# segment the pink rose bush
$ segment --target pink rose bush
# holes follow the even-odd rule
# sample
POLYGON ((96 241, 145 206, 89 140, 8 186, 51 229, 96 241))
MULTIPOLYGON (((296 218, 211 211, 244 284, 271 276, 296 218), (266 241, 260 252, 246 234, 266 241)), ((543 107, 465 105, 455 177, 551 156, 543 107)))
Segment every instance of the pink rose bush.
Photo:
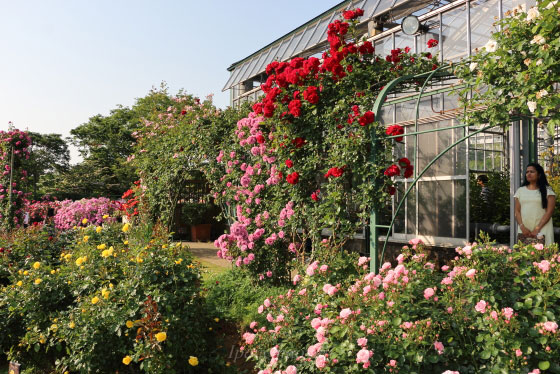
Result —
POLYGON ((258 369, 268 373, 285 372, 289 368, 300 373, 319 373, 327 371, 344 373, 381 372, 471 373, 483 367, 492 372, 504 371, 526 373, 537 367, 555 367, 560 351, 558 320, 560 313, 560 258, 557 246, 546 247, 537 252, 532 246, 518 248, 514 251, 506 247, 487 244, 476 244, 458 249, 454 260, 442 267, 430 262, 423 253, 423 243, 417 242, 404 248, 396 263, 385 262, 379 274, 369 273, 363 266, 363 260, 352 259, 354 272, 338 271, 345 265, 340 262, 329 264, 329 272, 321 272, 322 261, 312 262, 291 289, 279 296, 267 298, 260 307, 263 315, 271 317, 254 323, 244 338, 258 369), (540 265, 545 260, 548 264, 547 271, 543 272, 540 265), (339 291, 329 292, 334 287, 339 291), (274 358, 269 352, 274 349, 274 358))
POLYGON ((67 200, 61 201, 54 218, 56 228, 62 230, 68 230, 75 226, 98 225, 115 222, 115 217, 111 216, 118 210, 117 203, 107 198, 101 197, 100 198, 82 199, 77 201, 67 200), (84 224, 84 218, 86 220, 84 224))

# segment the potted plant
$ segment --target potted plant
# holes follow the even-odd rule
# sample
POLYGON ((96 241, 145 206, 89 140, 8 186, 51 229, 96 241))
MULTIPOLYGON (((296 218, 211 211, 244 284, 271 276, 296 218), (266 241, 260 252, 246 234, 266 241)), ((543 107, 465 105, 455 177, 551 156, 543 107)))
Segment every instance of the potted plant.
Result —
POLYGON ((213 211, 211 203, 198 203, 184 202, 181 207, 181 215, 183 223, 190 226, 191 236, 191 241, 209 241, 211 238, 211 231, 212 225, 211 223, 213 215, 212 211, 213 211))

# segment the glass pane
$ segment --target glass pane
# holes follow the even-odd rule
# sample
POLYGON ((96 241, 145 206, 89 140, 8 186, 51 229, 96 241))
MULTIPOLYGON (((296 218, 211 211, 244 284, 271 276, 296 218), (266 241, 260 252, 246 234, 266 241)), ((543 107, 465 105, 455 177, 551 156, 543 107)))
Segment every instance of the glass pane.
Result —
MULTIPOLYGON (((406 202, 395 216, 394 232, 404 234, 405 232, 405 222, 406 206, 406 202)), ((396 184, 395 182, 396 192, 394 196, 394 210, 393 214, 395 214, 396 209, 404 194, 405 190, 405 183, 401 182, 396 184)))
POLYGON ((453 61, 457 61, 461 58, 467 56, 467 23, 466 6, 464 5, 447 12, 442 15, 442 52, 444 60, 453 61))
POLYGON ((321 20, 319 26, 313 35, 309 43, 308 48, 309 48, 317 44, 321 41, 325 39, 326 39, 326 34, 329 22, 332 16, 330 15, 321 20))
POLYGON ((237 83, 236 78, 240 73, 241 69, 242 66, 238 66, 231 72, 230 77, 224 86, 223 90, 226 90, 230 88, 237 83))
POLYGON ((391 0, 368 0, 364 6, 363 8, 364 12, 364 17, 372 17, 377 8, 380 2, 388 2, 391 0))
MULTIPOLYGON (((434 95, 432 96, 425 97, 420 100, 418 111, 418 118, 425 118, 430 117, 438 113, 441 108, 441 99, 440 95, 434 95)), ((396 123, 407 121, 414 121, 416 117, 416 97, 415 99, 396 104, 396 123)))
POLYGON ((312 25, 308 26, 303 35, 299 44, 296 48, 296 53, 298 53, 302 51, 309 46, 307 45, 311 38, 318 32, 317 27, 320 23, 321 22, 317 22, 312 25))
MULTIPOLYGON (((417 171, 420 172, 436 157, 447 148, 462 138, 462 129, 452 129, 418 135, 418 148, 417 171)), ((455 176, 466 175, 466 146, 465 142, 461 142, 446 152, 428 169, 424 175, 426 177, 455 176)), ((439 128, 446 128, 458 125, 458 123, 455 119, 451 119, 419 125, 419 130, 422 131, 439 128)))
POLYGON ((475 0, 470 3, 471 36, 471 49, 472 51, 485 45, 492 33, 497 32, 497 28, 493 25, 499 18, 499 7, 498 9, 499 1, 497 0, 475 0))
POLYGON ((503 11, 504 13, 511 10, 519 5, 524 5, 527 10, 531 7, 536 5, 536 0, 502 0, 503 6, 502 4, 503 11))
POLYGON ((459 108, 460 104, 459 100, 459 96, 458 94, 450 93, 446 93, 444 96, 444 110, 447 111, 447 110, 459 108))
POLYGON ((381 112, 381 121, 384 125, 388 125, 393 124, 393 120, 394 106, 392 105, 387 105, 382 107, 381 112))
POLYGON ((270 49, 267 50, 262 52, 259 56, 255 56, 256 63, 253 67, 252 70, 247 72, 247 77, 251 77, 256 75, 264 70, 265 69, 259 69, 262 67, 266 57, 269 53, 270 49))
POLYGON ((414 36, 408 35, 405 34, 401 32, 397 32, 396 34, 395 32, 395 49, 400 48, 404 51, 405 47, 409 47, 412 52, 414 49, 414 36))
POLYGON ((393 48, 392 39, 392 37, 393 36, 389 35, 381 39, 375 41, 375 53, 380 56, 384 58, 385 58, 385 56, 390 54, 390 52, 393 48))
POLYGON ((302 36, 303 32, 300 32, 295 35, 290 43, 290 44, 284 53, 281 58, 282 61, 286 60, 293 56, 293 55, 295 48, 299 41, 302 36))
MULTIPOLYGON (((407 209, 406 213, 407 219, 407 228, 406 233, 408 234, 417 235, 416 218, 416 195, 417 185, 411 189, 411 190, 407 198, 407 209)), ((409 187, 410 183, 407 183, 407 188, 409 187)))
POLYGON ((422 181, 418 183, 418 191, 419 196, 418 209, 419 235, 456 238, 466 238, 466 180, 437 180, 435 181, 422 181))
POLYGON ((430 39, 434 39, 439 41, 439 31, 440 27, 439 22, 439 16, 435 16, 423 22, 423 24, 429 27, 428 31, 417 36, 417 53, 430 52, 435 56, 440 51, 441 47, 441 43, 436 47, 428 48, 427 43, 430 39))
POLYGON ((293 35, 292 37, 283 41, 281 46, 279 48, 275 58, 272 60, 282 61, 282 57, 284 54, 289 45, 293 38, 293 35))
POLYGON ((258 56, 253 57, 255 58, 250 59, 247 63, 248 66, 243 73, 242 72, 238 78, 239 83, 240 82, 242 82, 251 76, 249 74, 255 66, 257 62, 258 58, 257 59, 258 56))

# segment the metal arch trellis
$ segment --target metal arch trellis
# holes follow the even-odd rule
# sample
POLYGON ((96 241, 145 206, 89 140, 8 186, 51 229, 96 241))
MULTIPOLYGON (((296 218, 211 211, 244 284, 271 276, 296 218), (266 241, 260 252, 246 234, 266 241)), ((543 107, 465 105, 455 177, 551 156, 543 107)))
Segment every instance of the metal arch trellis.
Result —
MULTIPOLYGON (((418 173, 410 184, 398 205, 393 215, 390 225, 381 225, 377 224, 377 212, 373 209, 370 216, 369 238, 370 258, 370 271, 378 273, 380 262, 382 264, 389 237, 397 216, 402 206, 411 191, 416 185, 419 180, 432 165, 450 150, 467 139, 477 134, 495 126, 496 125, 489 125, 464 136, 447 147, 437 155, 418 173), (381 257, 379 257, 379 240, 377 229, 380 228, 387 229, 387 234, 384 241, 381 257)), ((376 99, 374 106, 374 110, 375 118, 379 118, 382 107, 387 97, 395 87, 404 82, 416 79, 425 79, 425 80, 418 94, 415 107, 415 131, 410 133, 387 137, 392 138, 410 136, 415 136, 415 149, 417 149, 418 134, 441 131, 456 128, 463 128, 469 125, 461 125, 424 131, 418 131, 419 106, 421 99, 425 94, 425 90, 428 84, 434 77, 441 78, 451 78, 454 76, 445 70, 449 67, 444 66, 429 72, 413 75, 409 75, 401 77, 395 79, 385 86, 376 99)), ((375 135, 373 132, 372 137, 372 157, 371 161, 375 163, 375 150, 376 142, 375 135)), ((417 165, 417 153, 415 150, 414 157, 414 165, 417 165)), ((426 94, 433 95, 433 91, 426 94)))

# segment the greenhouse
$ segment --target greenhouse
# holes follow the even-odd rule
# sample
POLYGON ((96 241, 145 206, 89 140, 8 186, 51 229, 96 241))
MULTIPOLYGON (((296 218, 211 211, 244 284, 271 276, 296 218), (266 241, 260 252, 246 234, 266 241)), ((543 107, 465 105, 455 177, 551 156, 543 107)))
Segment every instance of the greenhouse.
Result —
MULTIPOLYGON (((531 118, 512 118, 510 127, 504 131, 502 127, 489 127, 482 123, 475 126, 463 126, 458 119, 465 109, 459 103, 458 91, 466 87, 450 73, 429 83, 421 92, 384 92, 386 100, 378 110, 381 122, 387 126, 398 124, 404 127, 407 135, 404 143, 395 149, 394 158, 407 157, 416 161, 415 174, 407 179, 399 178, 397 192, 393 198, 392 222, 372 222, 371 233, 378 233, 380 238, 396 243, 404 243, 417 236, 432 246, 453 247, 474 239, 480 230, 488 231, 501 242, 514 245, 516 236, 516 225, 509 225, 514 221, 513 198, 508 206, 501 207, 500 218, 489 219, 480 206, 476 207, 476 177, 481 175, 507 182, 509 178, 509 185, 494 180, 511 197, 522 181, 524 165, 535 160, 553 145, 553 139, 531 118), (410 186, 405 202, 400 202, 410 186)), ((428 52, 427 40, 438 40, 437 54, 441 63, 457 62, 472 55, 487 43, 492 33, 498 31, 495 23, 517 6, 528 10, 536 1, 497 0, 455 1, 434 0, 416 1, 382 0, 356 1, 344 1, 228 68, 231 74, 223 89, 230 90, 231 105, 236 106, 245 101, 255 101, 262 93, 260 86, 267 78, 265 71, 267 64, 275 60, 286 61, 294 57, 320 56, 327 47, 327 25, 345 9, 360 7, 365 11, 359 22, 359 28, 375 46, 375 53, 384 57, 393 49, 409 47, 415 53, 428 52)), ((374 234, 371 241, 372 248, 379 244, 374 234)))

